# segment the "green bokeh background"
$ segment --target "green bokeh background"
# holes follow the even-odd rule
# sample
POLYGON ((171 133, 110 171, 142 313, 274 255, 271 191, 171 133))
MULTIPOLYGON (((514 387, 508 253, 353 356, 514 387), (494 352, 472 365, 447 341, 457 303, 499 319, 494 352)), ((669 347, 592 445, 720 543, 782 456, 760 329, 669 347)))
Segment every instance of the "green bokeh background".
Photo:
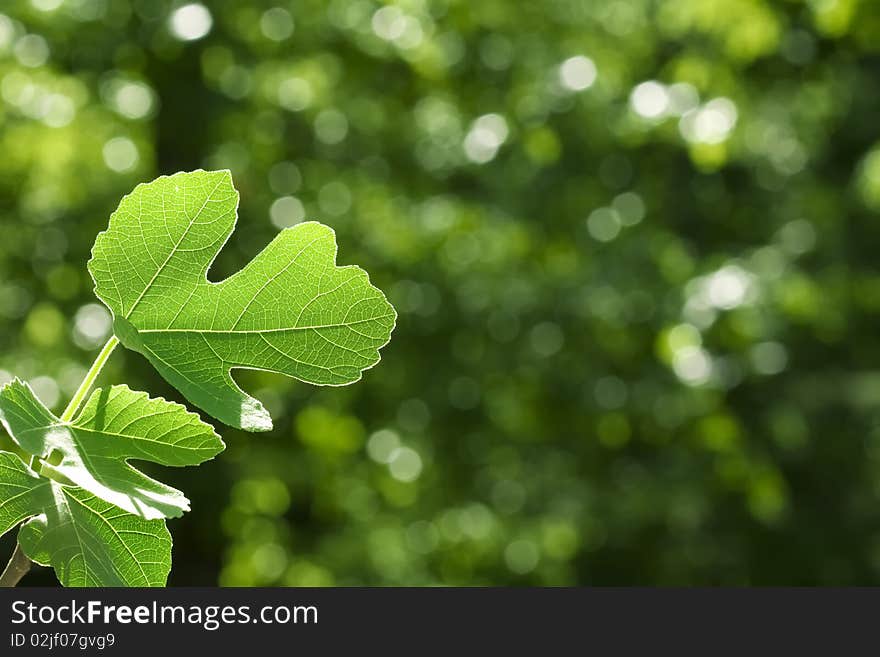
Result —
MULTIPOLYGON (((316 388, 279 376, 247 372, 237 378, 273 412, 276 430, 254 436, 219 426, 229 450, 201 468, 149 470, 188 492, 193 512, 168 523, 175 540, 171 585, 268 585, 880 584, 880 114, 880 4, 866 0, 479 0, 302 0, 171 2, 167 0, 5 0, 0 7, 0 377, 21 376, 57 411, 66 403, 106 336, 107 316, 96 303, 85 267, 91 244, 124 193, 159 174, 199 168, 230 168, 242 198, 238 230, 212 270, 214 281, 237 271, 282 228, 308 217, 337 230, 341 264, 362 264, 401 313, 381 364, 350 388, 316 388)), ((101 379, 181 400, 139 355, 117 350, 101 379)), ((52 584, 52 572, 41 568, 26 583, 52 584)), ((3 558, 13 549, 10 534, 0 541, 3 558)))

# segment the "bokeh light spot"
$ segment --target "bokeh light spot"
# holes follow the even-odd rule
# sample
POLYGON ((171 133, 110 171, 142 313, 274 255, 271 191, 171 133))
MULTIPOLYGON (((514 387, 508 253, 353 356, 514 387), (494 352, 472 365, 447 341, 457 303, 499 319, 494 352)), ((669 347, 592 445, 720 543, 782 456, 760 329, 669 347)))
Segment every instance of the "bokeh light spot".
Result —
POLYGON ((303 221, 305 217, 305 210, 301 201, 297 198, 293 196, 284 196, 275 200, 270 207, 269 213, 271 223, 279 229, 287 228, 303 221))
POLYGON ((193 41, 205 37, 211 30, 213 23, 213 18, 207 7, 199 3, 191 3, 182 6, 173 11, 169 20, 170 30, 175 37, 182 41, 193 41))
POLYGON ((634 112, 645 119, 658 119, 663 117, 669 108, 670 102, 670 95, 665 85, 654 80, 639 83, 632 91, 630 97, 630 105, 634 112))
POLYGON ((403 482, 411 482, 416 480, 421 474, 423 465, 420 455, 414 450, 408 447, 399 447, 392 451, 388 458, 388 466, 390 474, 396 479, 403 482))
POLYGON ((289 38, 294 32, 294 22, 289 11, 281 7, 277 7, 266 10, 262 15, 260 21, 260 28, 265 37, 273 41, 283 41, 289 38))
POLYGON ((130 171, 135 168, 139 161, 139 154, 136 145, 128 137, 116 137, 106 142, 102 151, 105 164, 112 170, 116 172, 122 173, 130 171))
POLYGON ((560 81, 564 87, 572 91, 581 91, 587 89, 593 85, 597 77, 597 70, 593 60, 588 57, 580 55, 572 57, 566 60, 560 65, 559 72, 560 81))

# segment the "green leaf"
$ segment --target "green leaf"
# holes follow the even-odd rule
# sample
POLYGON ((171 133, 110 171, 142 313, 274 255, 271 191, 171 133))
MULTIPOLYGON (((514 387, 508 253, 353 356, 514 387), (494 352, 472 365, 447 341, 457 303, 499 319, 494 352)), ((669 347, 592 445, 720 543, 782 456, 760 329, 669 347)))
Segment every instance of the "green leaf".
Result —
POLYGON ((18 445, 27 452, 44 460, 43 469, 59 475, 103 500, 124 510, 147 519, 179 516, 189 509, 189 501, 182 493, 145 475, 128 464, 128 458, 171 466, 197 465, 211 458, 224 449, 224 444, 212 428, 182 406, 162 399, 150 399, 146 393, 133 391, 126 386, 115 386, 94 391, 76 418, 69 423, 60 421, 42 404, 27 384, 15 379, 0 390, 0 421, 18 445))
POLYGON ((19 456, 10 452, 0 451, 0 536, 31 516, 52 503, 52 494, 48 480, 41 477, 23 462, 19 456))
POLYGON ((66 586, 164 586, 171 566, 171 538, 163 520, 147 520, 125 512, 78 487, 66 485, 41 477, 16 455, 0 451, 0 536, 26 518, 31 518, 20 529, 18 539, 24 553, 35 562, 53 567, 60 582, 66 586))
POLYGON ((387 343, 396 321, 396 312, 362 269, 354 266, 336 267, 336 238, 331 228, 309 221, 284 230, 242 271, 217 284, 207 280, 208 269, 235 227, 238 198, 228 171, 198 171, 165 177, 140 185, 122 200, 106 231, 97 236, 89 266, 97 294, 113 313, 115 334, 125 346, 146 355, 159 372, 194 404, 229 425, 253 431, 272 429, 271 417, 259 401, 244 393, 231 377, 231 369, 240 368, 276 371, 313 384, 340 385, 354 382, 380 359, 379 349, 387 343))

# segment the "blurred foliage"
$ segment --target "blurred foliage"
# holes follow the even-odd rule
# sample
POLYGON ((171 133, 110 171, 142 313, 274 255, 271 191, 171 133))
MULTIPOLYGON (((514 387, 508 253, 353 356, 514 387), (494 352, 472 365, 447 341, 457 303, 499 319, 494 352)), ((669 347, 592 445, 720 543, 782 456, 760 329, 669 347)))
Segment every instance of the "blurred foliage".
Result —
MULTIPOLYGON (((237 378, 265 402, 277 420, 272 434, 247 435, 221 427, 229 451, 197 471, 163 474, 192 497, 193 513, 169 524, 176 539, 172 584, 274 585, 427 584, 880 584, 880 246, 880 5, 870 0, 549 0, 533 3, 451 0, 269 0, 190 3, 161 0, 5 0, 0 18, 0 375, 21 374, 56 409, 70 396, 109 329, 109 317, 93 297, 85 265, 92 242, 123 194, 160 173, 200 167, 231 169, 242 196, 240 227, 211 272, 215 281, 239 269, 283 227, 310 217, 336 228, 342 264, 361 263, 401 311, 398 327, 380 365, 352 387, 318 389, 281 377, 246 371, 237 378)), ((116 351, 103 379, 179 399, 138 355, 116 351)), ((44 571, 28 581, 49 583, 44 571)))

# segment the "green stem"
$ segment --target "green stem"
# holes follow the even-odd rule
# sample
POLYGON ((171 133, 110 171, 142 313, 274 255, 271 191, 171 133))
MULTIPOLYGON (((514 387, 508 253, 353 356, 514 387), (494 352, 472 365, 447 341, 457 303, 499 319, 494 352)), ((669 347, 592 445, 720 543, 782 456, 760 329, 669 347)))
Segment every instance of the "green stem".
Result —
MULTIPOLYGON (((113 334, 104 346, 91 366, 85 377, 59 419, 63 422, 70 422, 90 391, 96 379, 115 348, 119 344, 119 340, 113 334)), ((14 552, 2 574, 0 574, 0 587, 14 587, 31 568, 32 562, 22 551, 20 544, 16 544, 14 552)), ((31 462, 31 467, 35 466, 38 459, 34 457, 31 462)))
POLYGON ((70 422, 73 418, 76 412, 89 392, 95 380, 100 373, 107 360, 119 342, 117 337, 113 334, 104 346, 93 363, 79 387, 70 402, 65 409, 60 418, 62 422, 70 422))

